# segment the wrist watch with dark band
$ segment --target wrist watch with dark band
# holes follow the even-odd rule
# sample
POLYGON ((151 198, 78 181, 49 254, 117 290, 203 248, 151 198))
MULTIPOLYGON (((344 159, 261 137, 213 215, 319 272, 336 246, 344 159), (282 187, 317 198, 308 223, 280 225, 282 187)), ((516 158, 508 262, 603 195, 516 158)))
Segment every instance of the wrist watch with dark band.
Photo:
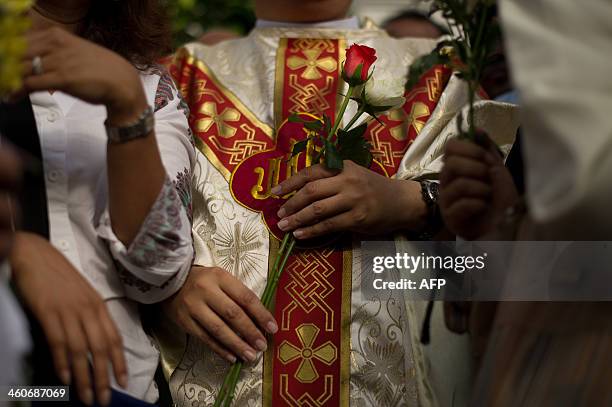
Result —
POLYGON ((132 140, 144 137, 151 133, 154 129, 155 120, 152 108, 148 106, 135 122, 122 126, 111 126, 108 122, 108 120, 105 121, 105 126, 108 138, 108 142, 111 144, 120 144, 128 142, 132 140))
POLYGON ((425 228, 421 232, 418 237, 421 240, 431 240, 440 230, 442 226, 442 222, 438 204, 439 190, 439 183, 427 180, 424 180, 419 182, 421 186, 421 190, 422 198, 427 208, 427 216, 425 228))

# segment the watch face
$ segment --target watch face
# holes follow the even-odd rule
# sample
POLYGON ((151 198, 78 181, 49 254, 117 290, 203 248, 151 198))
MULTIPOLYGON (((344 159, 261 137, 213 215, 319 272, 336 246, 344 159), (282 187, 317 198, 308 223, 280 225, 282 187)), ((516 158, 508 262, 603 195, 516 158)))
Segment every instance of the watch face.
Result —
POLYGON ((437 200, 439 193, 439 185, 436 183, 433 182, 429 183, 429 191, 431 196, 434 201, 438 201, 437 200))

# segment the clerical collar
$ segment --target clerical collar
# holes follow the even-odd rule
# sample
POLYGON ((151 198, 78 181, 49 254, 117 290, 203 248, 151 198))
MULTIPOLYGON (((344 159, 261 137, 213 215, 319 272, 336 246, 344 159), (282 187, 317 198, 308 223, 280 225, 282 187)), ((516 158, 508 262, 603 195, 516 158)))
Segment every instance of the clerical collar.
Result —
POLYGON ((316 23, 302 23, 284 22, 265 20, 259 19, 256 23, 256 28, 319 28, 342 29, 351 30, 360 28, 359 19, 355 16, 345 19, 328 21, 316 23))

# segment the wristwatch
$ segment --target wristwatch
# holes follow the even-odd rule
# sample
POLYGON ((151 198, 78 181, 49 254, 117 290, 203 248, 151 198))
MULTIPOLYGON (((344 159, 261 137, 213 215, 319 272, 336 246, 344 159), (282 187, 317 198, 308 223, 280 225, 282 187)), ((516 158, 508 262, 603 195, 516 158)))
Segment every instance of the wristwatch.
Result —
POLYGON ((128 142, 132 140, 144 137, 151 133, 153 131, 155 122, 152 108, 148 106, 135 122, 120 127, 112 126, 108 123, 108 118, 105 122, 105 126, 108 138, 108 142, 111 144, 120 144, 128 142))
POLYGON ((442 221, 438 205, 439 188, 439 184, 435 182, 427 180, 424 180, 419 182, 421 186, 421 190, 422 198, 427 208, 427 218, 425 227, 418 236, 420 240, 431 240, 440 230, 442 226, 442 221))

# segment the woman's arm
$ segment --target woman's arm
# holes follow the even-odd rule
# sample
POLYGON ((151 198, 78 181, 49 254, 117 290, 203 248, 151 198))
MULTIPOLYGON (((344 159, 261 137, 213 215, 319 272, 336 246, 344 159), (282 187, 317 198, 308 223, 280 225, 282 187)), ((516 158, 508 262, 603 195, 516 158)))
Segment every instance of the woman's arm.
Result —
MULTIPOLYGON (((108 113, 108 125, 122 127, 136 121, 148 105, 138 72, 128 61, 113 52, 56 27, 47 30, 34 32, 28 36, 28 48, 24 61, 27 74, 23 81, 27 92, 40 91, 61 91, 89 103, 105 105, 108 113), (39 67, 33 67, 33 60, 40 58, 39 67)), ((125 245, 129 245, 135 237, 164 184, 165 173, 154 132, 126 143, 108 145, 108 155, 109 205, 115 233, 125 245)))
MULTIPOLYGON (((191 236, 192 215, 191 204, 191 185, 192 171, 195 155, 192 138, 188 123, 188 108, 181 98, 169 74, 162 68, 155 68, 157 75, 148 76, 147 81, 157 79, 154 105, 155 115, 155 148, 161 158, 164 170, 161 185, 152 203, 129 245, 125 244, 117 234, 115 225, 117 221, 113 207, 112 194, 109 198, 108 210, 103 213, 99 222, 98 233, 108 244, 129 297, 143 303, 159 302, 173 294, 181 287, 189 271, 193 257, 193 248, 191 236)), ((135 173, 129 182, 143 183, 145 178, 138 170, 129 168, 135 173)), ((124 185, 119 184, 123 174, 117 174, 119 193, 123 193, 124 185)), ((118 198, 116 204, 120 207, 130 203, 118 198)), ((129 216, 129 211, 121 211, 123 215, 129 216)), ((118 167, 122 166, 122 162, 116 162, 118 167)), ((125 151, 119 151, 117 155, 122 155, 125 151)), ((109 175, 111 170, 109 156, 109 175)))
MULTIPOLYGON (((166 79, 159 81, 157 100, 167 99, 165 104, 155 103, 155 130, 129 141, 109 143, 107 154, 108 202, 104 202, 98 233, 108 243, 122 278, 132 298, 144 302, 156 302, 168 297, 180 287, 189 269, 193 255, 189 218, 183 197, 174 186, 180 183, 183 191, 189 183, 194 153, 185 111, 172 82, 168 82, 169 76, 165 75, 166 79)), ((137 121, 149 104, 138 72, 129 62, 113 52, 55 27, 30 34, 28 40, 29 47, 24 62, 27 73, 24 82, 26 91, 59 90, 89 103, 105 105, 108 113, 107 124, 112 127, 126 127, 137 121), (32 62, 40 57, 39 69, 34 69, 32 62)))

